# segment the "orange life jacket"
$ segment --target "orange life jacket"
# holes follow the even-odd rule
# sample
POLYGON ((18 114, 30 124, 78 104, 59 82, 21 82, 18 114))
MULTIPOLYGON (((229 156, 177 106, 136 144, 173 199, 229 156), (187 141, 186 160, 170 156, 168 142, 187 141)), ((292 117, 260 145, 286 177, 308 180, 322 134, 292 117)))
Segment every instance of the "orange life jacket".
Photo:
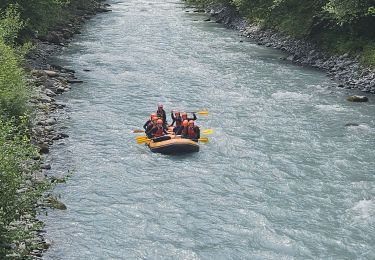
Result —
POLYGON ((154 137, 159 137, 164 135, 164 131, 163 127, 157 127, 157 129, 154 135, 154 137))
POLYGON ((188 133, 187 133, 189 138, 194 139, 198 138, 197 137, 195 130, 195 127, 190 127, 189 125, 188 129, 188 133))

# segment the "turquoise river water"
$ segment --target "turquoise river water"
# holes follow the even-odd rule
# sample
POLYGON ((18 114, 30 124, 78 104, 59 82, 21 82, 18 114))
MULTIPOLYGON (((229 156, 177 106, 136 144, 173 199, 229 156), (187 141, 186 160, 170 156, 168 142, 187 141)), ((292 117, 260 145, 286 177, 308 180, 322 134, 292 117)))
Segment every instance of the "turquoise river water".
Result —
POLYGON ((60 125, 70 137, 53 145, 50 157, 53 171, 57 175, 72 172, 72 177, 52 190, 67 206, 67 211, 49 210, 47 216, 40 216, 46 223, 47 237, 53 243, 43 258, 48 259, 353 259, 375 259, 375 98, 371 95, 369 103, 351 103, 346 101, 347 95, 355 93, 335 88, 335 84, 321 72, 296 66, 280 59, 285 53, 259 46, 214 22, 204 22, 205 15, 186 11, 182 2, 155 0, 112 0, 112 12, 98 15, 88 22, 81 34, 55 59, 60 65, 75 69, 84 83, 75 85, 70 92, 59 97, 59 102, 66 102, 69 111, 60 125), (166 156, 152 153, 143 145, 137 145, 132 130, 140 128, 161 101, 169 113, 173 109, 192 111, 206 109, 210 112, 208 117, 199 117, 197 122, 202 129, 213 128, 215 133, 209 136, 210 142, 202 145, 200 153, 184 156, 166 156), (356 123, 360 126, 344 126, 348 123, 356 123))

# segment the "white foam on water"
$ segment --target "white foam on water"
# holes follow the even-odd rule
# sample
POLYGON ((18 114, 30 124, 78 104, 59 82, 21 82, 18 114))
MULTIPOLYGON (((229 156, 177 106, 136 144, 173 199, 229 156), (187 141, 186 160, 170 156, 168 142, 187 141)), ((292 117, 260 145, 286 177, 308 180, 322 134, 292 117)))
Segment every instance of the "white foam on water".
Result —
POLYGON ((333 111, 338 112, 346 111, 347 110, 343 107, 339 105, 327 105, 319 104, 321 105, 316 105, 315 107, 320 110, 325 112, 329 111, 333 111))
POLYGON ((363 130, 374 131, 374 129, 368 125, 366 124, 359 124, 358 128, 363 129, 363 130))
POLYGON ((294 92, 283 91, 279 91, 275 93, 274 92, 271 96, 275 99, 280 100, 293 100, 304 101, 308 101, 311 99, 311 95, 294 92))
POLYGON ((352 209, 356 216, 355 217, 356 220, 362 220, 371 221, 375 220, 375 200, 368 200, 364 199, 366 200, 362 200, 355 204, 355 205, 352 209))

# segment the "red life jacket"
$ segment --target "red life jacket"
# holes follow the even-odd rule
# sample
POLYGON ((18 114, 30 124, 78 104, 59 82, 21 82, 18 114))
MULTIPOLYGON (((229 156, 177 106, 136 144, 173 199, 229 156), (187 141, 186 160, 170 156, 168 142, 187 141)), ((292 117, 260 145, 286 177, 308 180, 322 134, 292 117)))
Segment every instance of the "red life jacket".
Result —
POLYGON ((195 127, 190 127, 189 125, 188 130, 188 137, 191 139, 196 139, 197 137, 195 130, 195 127))
POLYGON ((160 127, 159 129, 159 126, 154 134, 154 137, 159 137, 164 135, 164 131, 163 127, 160 127))

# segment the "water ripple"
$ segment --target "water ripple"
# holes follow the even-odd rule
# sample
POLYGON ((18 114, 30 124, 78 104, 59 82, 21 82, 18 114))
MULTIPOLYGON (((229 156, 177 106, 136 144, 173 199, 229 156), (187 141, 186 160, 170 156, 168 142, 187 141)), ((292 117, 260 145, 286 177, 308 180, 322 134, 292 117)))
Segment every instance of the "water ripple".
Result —
POLYGON ((46 222, 47 236, 54 242, 45 259, 324 259, 370 259, 375 253, 374 161, 375 105, 371 102, 357 105, 346 102, 344 93, 331 94, 332 82, 322 73, 279 61, 282 53, 247 42, 240 43, 236 32, 229 31, 214 23, 203 22, 203 14, 186 13, 179 2, 154 0, 112 0, 112 14, 102 14, 89 21, 82 34, 56 59, 61 65, 73 68, 84 82, 60 98, 70 109, 70 119, 63 123, 70 138, 51 149, 52 168, 60 174, 70 170, 74 173, 67 183, 57 186, 54 191, 68 207, 66 212, 48 211, 48 217, 42 217, 46 222), (203 129, 213 128, 215 132, 197 154, 173 157, 150 153, 147 147, 135 143, 133 130, 140 128, 160 101, 167 109, 192 110, 209 109, 210 117, 199 117, 197 122, 203 129))

